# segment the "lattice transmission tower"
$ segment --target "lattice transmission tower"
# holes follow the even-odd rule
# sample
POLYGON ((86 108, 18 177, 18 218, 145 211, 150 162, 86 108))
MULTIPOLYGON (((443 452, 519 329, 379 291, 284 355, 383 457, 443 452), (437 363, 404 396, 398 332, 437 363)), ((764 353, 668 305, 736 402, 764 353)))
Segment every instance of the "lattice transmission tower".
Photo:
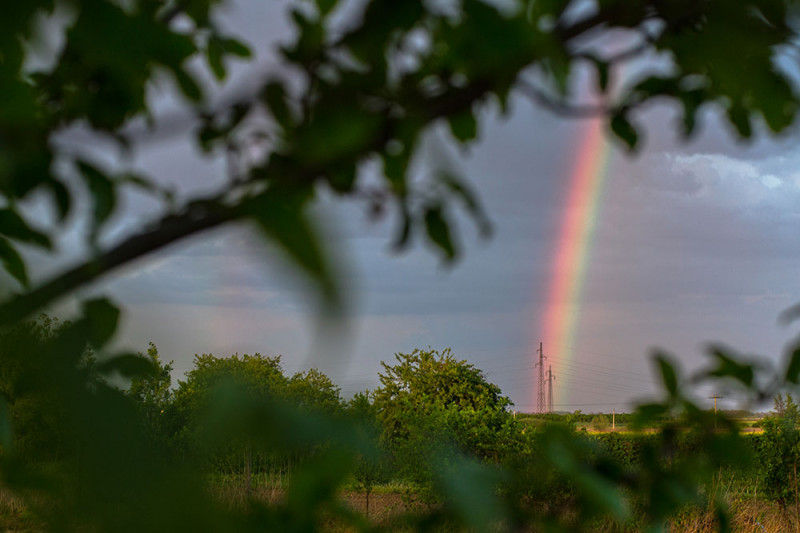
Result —
POLYGON ((547 410, 549 413, 553 412, 553 381, 555 380, 555 376, 552 371, 552 366, 550 365, 548 369, 547 376, 547 389, 548 393, 547 410))
POLYGON ((546 358, 543 353, 542 343, 541 342, 538 350, 539 360, 535 366, 538 367, 537 403, 537 413, 545 413, 547 408, 546 401, 544 370, 544 359, 546 358))

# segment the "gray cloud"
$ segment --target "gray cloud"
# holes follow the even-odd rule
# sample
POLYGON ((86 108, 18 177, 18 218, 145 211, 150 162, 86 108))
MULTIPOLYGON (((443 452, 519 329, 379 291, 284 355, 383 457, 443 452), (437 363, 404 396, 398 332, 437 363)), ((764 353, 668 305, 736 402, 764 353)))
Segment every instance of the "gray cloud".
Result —
MULTIPOLYGON (((509 116, 500 118, 492 108, 484 111, 479 142, 465 151, 450 144, 444 128, 437 128, 421 157, 419 170, 442 164, 460 172, 478 192, 494 224, 495 236, 488 242, 480 241, 468 218, 455 216, 466 255, 452 270, 442 269, 434 255, 419 245, 398 257, 388 250, 394 227, 390 217, 370 224, 359 206, 322 202, 327 239, 347 265, 341 280, 353 306, 349 326, 337 342, 319 342, 312 295, 254 232, 241 228, 213 232, 142 262, 106 286, 129 306, 121 342, 142 348, 153 339, 168 359, 176 359, 178 374, 190 368, 193 353, 259 352, 284 355, 286 367, 296 371, 312 364, 328 372, 348 393, 375 385, 380 360, 391 361, 394 353, 420 347, 452 347, 456 354, 478 364, 523 409, 533 409, 533 356, 538 341, 564 198, 583 125, 536 108, 521 97, 513 97, 509 116)), ((702 363, 701 346, 709 340, 724 340, 747 351, 776 355, 791 333, 774 325, 778 312, 800 298, 800 249, 796 238, 800 213, 800 151, 796 147, 797 133, 744 145, 735 141, 712 110, 703 115, 701 132, 689 143, 680 142, 674 132, 675 110, 661 105, 638 116, 646 131, 646 147, 630 160, 615 149, 615 161, 607 180, 586 277, 572 361, 552 361, 564 409, 592 411, 624 408, 627 399, 653 390, 648 353, 653 345, 675 352, 687 369, 702 363)), ((143 148, 136 163, 141 168, 168 179, 182 192, 212 189, 224 179, 220 161, 203 159, 186 139, 143 148)), ((228 16, 231 27, 243 32, 269 65, 271 43, 288 35, 282 6, 240 2, 228 16)), ((135 216, 145 216, 150 208, 140 199, 135 216)))

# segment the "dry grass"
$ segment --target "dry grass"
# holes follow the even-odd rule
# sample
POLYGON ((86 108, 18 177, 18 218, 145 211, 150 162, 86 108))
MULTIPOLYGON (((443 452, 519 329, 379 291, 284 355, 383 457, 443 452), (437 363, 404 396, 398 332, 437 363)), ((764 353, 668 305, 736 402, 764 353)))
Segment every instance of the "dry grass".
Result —
MULTIPOLYGON (((732 527, 734 532, 785 533, 800 532, 800 521, 792 509, 785 509, 774 503, 750 498, 731 503, 732 527)), ((368 509, 366 493, 346 490, 340 497, 356 511, 369 518, 370 522, 376 525, 389 525, 401 515, 429 510, 429 505, 414 498, 413 494, 404 491, 370 493, 368 509)), ((252 499, 265 503, 278 503, 284 498, 285 490, 277 484, 265 484, 254 487, 248 492, 243 483, 214 483, 209 488, 217 500, 233 508, 244 509, 252 499)), ((42 527, 20 499, 7 491, 0 489, 0 531, 13 532, 41 531, 42 527)), ((678 533, 709 533, 717 530, 717 521, 712 509, 700 510, 688 510, 673 518, 667 525, 667 531, 678 533)), ((600 523, 596 531, 620 531, 620 527, 600 523)), ((340 530, 336 525, 330 524, 332 530, 340 530)), ((623 528, 632 533, 639 530, 623 528)))
MULTIPOLYGON (((731 527, 734 532, 788 533, 800 531, 800 521, 794 516, 793 512, 782 509, 779 505, 769 502, 751 500, 734 504, 731 509, 731 527)), ((710 510, 694 510, 682 514, 670 521, 668 531, 679 533, 708 533, 716 531, 718 524, 714 512, 710 510)))
POLYGON ((22 500, 7 490, 0 488, 0 531, 11 532, 38 531, 42 529, 41 524, 31 512, 22 500))
MULTIPOLYGON (((371 523, 378 525, 385 525, 400 516, 428 509, 428 504, 421 501, 412 492, 400 490, 382 490, 378 492, 372 492, 368 498, 366 493, 357 491, 342 491, 341 500, 346 503, 353 509, 369 519, 371 523)), ((239 479, 221 483, 212 483, 209 488, 213 497, 224 505, 234 509, 245 510, 251 501, 272 504, 280 503, 284 499, 286 491, 284 487, 277 483, 256 484, 249 491, 245 484, 239 479)))

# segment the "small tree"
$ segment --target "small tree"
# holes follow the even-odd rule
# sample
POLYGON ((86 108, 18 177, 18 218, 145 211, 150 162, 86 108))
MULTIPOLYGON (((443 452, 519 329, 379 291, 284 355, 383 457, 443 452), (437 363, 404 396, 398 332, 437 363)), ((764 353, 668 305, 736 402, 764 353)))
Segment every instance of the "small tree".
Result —
MULTIPOLYGON (((207 425, 206 417, 214 407, 214 401, 220 399, 219 392, 228 387, 255 403, 265 401, 286 391, 287 381, 281 366, 280 356, 268 357, 257 353, 253 355, 245 354, 241 356, 237 354, 229 357, 217 357, 211 354, 195 355, 194 368, 186 374, 186 381, 181 381, 175 395, 175 411, 185 440, 184 445, 190 447, 196 444, 196 437, 207 425)), ((253 462, 251 442, 246 438, 231 434, 224 449, 216 451, 214 456, 219 467, 225 466, 237 470, 244 461, 245 486, 249 495, 252 487, 252 468, 253 462)))
POLYGON ((792 397, 791 393, 787 393, 785 399, 785 407, 782 417, 790 424, 796 424, 800 418, 800 410, 792 397))
POLYGON ((332 413, 341 410, 343 406, 340 387, 334 384, 329 377, 317 369, 313 368, 305 372, 298 372, 291 377, 286 384, 286 396, 291 402, 296 403, 302 408, 332 413))
POLYGON ((783 394, 779 392, 776 396, 774 400, 774 405, 773 409, 777 417, 783 417, 785 410, 785 404, 783 394))
POLYGON ((609 427, 609 422, 607 416, 602 414, 598 414, 592 419, 590 423, 590 427, 595 431, 606 431, 609 427))
POLYGON ((398 462, 399 470, 414 480, 424 483, 430 482, 431 470, 425 466, 434 455, 440 463, 456 449, 486 459, 498 460, 496 443, 497 435, 511 416, 507 409, 511 402, 496 385, 488 382, 481 371, 473 365, 458 359, 447 349, 441 351, 416 349, 409 354, 397 353, 395 366, 381 362, 385 372, 379 374, 381 385, 374 393, 375 404, 382 426, 381 443, 390 450, 398 462))
POLYGON ((370 496, 375 484, 386 480, 389 469, 386 459, 379 451, 377 447, 381 432, 381 427, 376 406, 369 391, 355 393, 353 398, 347 403, 347 411, 350 416, 355 419, 359 431, 364 439, 376 445, 372 454, 360 454, 353 472, 356 482, 366 495, 366 515, 369 519, 370 509, 370 496))
POLYGON ((784 507, 794 501, 797 505, 798 491, 797 465, 800 460, 800 433, 793 422, 781 417, 769 417, 763 420, 763 433, 761 451, 759 455, 761 462, 761 473, 762 489, 767 497, 778 502, 784 507))
POLYGON ((133 376, 130 386, 127 391, 127 395, 135 401, 141 410, 146 428, 151 434, 160 440, 167 438, 167 431, 163 421, 165 412, 169 408, 173 398, 172 383, 172 373, 174 361, 164 364, 161 360, 156 345, 150 341, 146 357, 152 365, 152 372, 133 376))

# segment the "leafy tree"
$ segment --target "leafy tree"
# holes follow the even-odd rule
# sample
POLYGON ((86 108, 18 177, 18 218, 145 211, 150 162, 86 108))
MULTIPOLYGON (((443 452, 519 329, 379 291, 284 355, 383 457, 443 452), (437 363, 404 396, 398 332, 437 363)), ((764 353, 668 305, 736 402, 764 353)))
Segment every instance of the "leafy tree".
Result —
POLYGON ((313 367, 309 371, 295 373, 286 384, 286 395, 290 400, 305 408, 333 413, 342 409, 341 389, 331 381, 329 377, 313 367))
POLYGON ((594 431, 604 431, 608 429, 610 425, 607 416, 602 414, 598 414, 591 419, 590 425, 594 431))
POLYGON ((396 364, 382 363, 384 370, 379 376, 381 386, 374 391, 374 403, 383 428, 381 440, 399 460, 399 467, 415 480, 429 482, 430 470, 427 466, 431 458, 448 454, 450 445, 484 458, 496 455, 496 443, 501 433, 506 433, 513 421, 507 409, 511 404, 496 385, 487 382, 481 371, 473 365, 458 359, 447 349, 441 351, 416 349, 409 354, 399 353, 395 354, 396 364))
POLYGON ((761 477, 759 477, 761 488, 768 497, 786 506, 795 501, 798 495, 798 487, 797 466, 800 461, 800 435, 794 423, 784 418, 770 418, 762 420, 763 435, 759 452, 761 477))
POLYGON ((185 381, 179 381, 173 406, 174 414, 179 421, 177 426, 190 441, 195 439, 192 435, 203 429, 203 421, 222 392, 231 387, 236 387, 241 394, 253 401, 261 401, 279 394, 285 389, 287 380, 283 373, 279 356, 275 357, 265 356, 257 353, 253 355, 245 354, 241 356, 235 354, 229 357, 218 357, 211 354, 195 355, 193 368, 187 373, 185 381))
POLYGON ((57 394, 48 390, 46 366, 48 362, 45 355, 52 340, 64 326, 58 320, 42 314, 38 320, 23 323, 0 333, 0 392, 7 401, 4 434, 2 445, 6 452, 13 451, 25 457, 30 457, 38 461, 55 459, 64 455, 66 449, 72 450, 71 444, 62 431, 58 419, 64 414, 57 394), (9 438, 13 427, 13 439, 9 438))
POLYGON ((148 347, 146 358, 153 367, 149 371, 133 376, 129 387, 125 393, 134 400, 142 411, 147 430, 157 437, 162 439, 167 438, 169 432, 167 428, 168 423, 164 416, 165 411, 169 411, 173 400, 172 381, 173 360, 166 364, 161 361, 156 345, 151 342, 148 347))
MULTIPOLYGON (((252 476, 259 469, 268 474, 286 473, 313 449, 306 448, 299 452, 291 449, 275 450, 257 444, 259 440, 246 428, 239 428, 225 437, 217 436, 209 439, 209 433, 218 431, 213 421, 219 419, 220 406, 237 402, 252 406, 282 406, 299 417, 306 417, 311 413, 332 416, 341 412, 342 406, 339 388, 324 374, 316 369, 298 373, 288 379, 283 372, 280 356, 271 357, 255 353, 220 358, 211 354, 195 355, 193 368, 187 373, 185 381, 180 381, 173 403, 165 414, 175 434, 169 438, 182 450, 199 450, 210 454, 211 462, 218 471, 236 476, 243 474, 248 493, 252 487, 252 476), (203 448, 208 441, 216 442, 209 448, 203 448)), ((320 441, 319 446, 328 444, 320 441)))
POLYGON ((783 397, 783 393, 779 392, 774 399, 774 412, 777 417, 783 417, 785 413, 785 402, 783 397))
POLYGON ((786 419, 788 423, 793 424, 797 424, 798 420, 800 420, 800 410, 792 397, 791 393, 787 393, 785 401, 785 408, 782 417, 786 419))
POLYGON ((501 390, 495 385, 487 382, 481 371, 471 364, 454 356, 449 348, 442 351, 416 349, 409 354, 399 353, 395 354, 396 364, 392 365, 381 362, 384 372, 378 374, 382 386, 374 391, 375 402, 384 413, 390 404, 407 398, 413 407, 423 409, 430 405, 439 405, 445 407, 456 406, 462 409, 481 409, 485 408, 504 411, 512 404, 508 398, 501 395, 501 390))
POLYGON ((174 362, 163 364, 158 353, 158 349, 154 343, 150 342, 147 351, 147 357, 153 366, 154 370, 153 374, 138 375, 133 378, 127 391, 128 395, 149 408, 160 411, 170 400, 172 396, 172 379, 171 374, 174 362))

